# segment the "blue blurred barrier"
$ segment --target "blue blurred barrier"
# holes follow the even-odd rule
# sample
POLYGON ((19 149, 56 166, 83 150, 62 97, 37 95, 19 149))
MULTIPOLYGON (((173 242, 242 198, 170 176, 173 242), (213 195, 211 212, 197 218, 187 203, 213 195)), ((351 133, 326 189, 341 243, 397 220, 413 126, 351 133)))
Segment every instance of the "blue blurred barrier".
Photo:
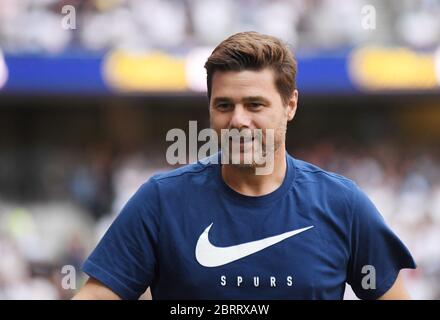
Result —
MULTIPOLYGON (((198 54, 189 53, 184 56, 176 56, 161 52, 154 52, 147 54, 139 54, 117 51, 101 56, 80 55, 40 56, 4 56, 9 76, 0 93, 36 94, 119 94, 130 93, 147 94, 153 92, 204 92, 206 79, 203 67, 210 50, 197 48, 198 54)), ((402 48, 361 48, 345 54, 333 56, 318 55, 310 56, 298 56, 298 87, 302 94, 355 94, 363 92, 414 91, 432 91, 439 92, 440 56, 433 53, 418 53, 402 48)))

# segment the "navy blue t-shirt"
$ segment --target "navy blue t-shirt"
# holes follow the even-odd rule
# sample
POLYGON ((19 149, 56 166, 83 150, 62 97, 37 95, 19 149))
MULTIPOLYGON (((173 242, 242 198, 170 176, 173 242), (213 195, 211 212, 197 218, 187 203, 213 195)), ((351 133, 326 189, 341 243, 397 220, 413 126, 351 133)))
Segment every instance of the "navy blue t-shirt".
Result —
POLYGON ((229 187, 221 177, 221 165, 205 160, 165 173, 153 176, 133 195, 84 264, 83 269, 89 276, 98 280, 124 299, 136 299, 150 286, 153 299, 343 299, 346 282, 350 284, 358 298, 375 300, 391 288, 401 268, 415 268, 415 263, 408 250, 395 234, 387 227, 383 218, 373 204, 354 182, 337 174, 327 172, 313 165, 286 155, 287 171, 282 185, 270 194, 256 197, 242 195, 229 187))

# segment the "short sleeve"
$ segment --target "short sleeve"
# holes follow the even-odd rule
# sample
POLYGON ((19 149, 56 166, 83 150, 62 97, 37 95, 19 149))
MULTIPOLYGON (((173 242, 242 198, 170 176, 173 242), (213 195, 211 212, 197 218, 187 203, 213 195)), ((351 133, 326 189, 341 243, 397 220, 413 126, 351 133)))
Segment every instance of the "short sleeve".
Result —
POLYGON ((156 182, 152 178, 141 186, 137 192, 132 196, 83 265, 83 271, 91 277, 99 281, 108 287, 123 299, 138 299, 145 291, 154 279, 157 261, 156 257, 159 229, 159 221, 158 214, 159 210, 157 188, 156 182))
POLYGON ((369 198, 355 185, 352 208, 351 249, 348 269, 347 280, 357 297, 361 299, 377 299, 388 291, 394 283, 400 270, 406 268, 416 268, 416 265, 408 249, 390 228, 386 224, 383 218, 369 198))

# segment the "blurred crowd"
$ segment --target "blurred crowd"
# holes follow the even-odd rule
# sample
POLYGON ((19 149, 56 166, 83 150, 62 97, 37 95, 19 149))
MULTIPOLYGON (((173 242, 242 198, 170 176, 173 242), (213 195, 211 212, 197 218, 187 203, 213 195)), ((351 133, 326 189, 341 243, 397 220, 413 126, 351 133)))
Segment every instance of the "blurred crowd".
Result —
POLYGON ((334 0, 123 0, 1 0, 0 5, 0 45, 6 52, 19 53, 56 53, 80 50, 104 52, 113 48, 136 50, 162 49, 177 52, 196 46, 212 46, 234 32, 253 30, 280 37, 298 49, 306 51, 325 50, 339 50, 367 43, 372 44, 402 45, 423 49, 435 49, 440 43, 440 0, 352 0, 343 2, 334 0), (62 28, 63 18, 69 16, 65 20, 74 30, 62 28), (75 18, 71 19, 72 10, 66 5, 71 5, 75 10, 75 18))
MULTIPOLYGON (((77 271, 75 285, 79 288, 85 277, 79 270, 79 266, 96 244, 128 199, 144 181, 157 172, 169 170, 164 158, 158 153, 153 157, 151 151, 115 160, 111 170, 110 188, 113 194, 107 213, 93 216, 93 207, 82 200, 87 199, 99 202, 97 189, 101 182, 99 166, 85 166, 78 172, 73 172, 68 185, 80 184, 68 190, 71 196, 68 200, 18 204, 0 199, 0 297, 8 299, 27 298, 62 299, 72 297, 75 287, 63 288, 62 266, 73 265, 77 271), (76 189, 81 189, 81 197, 74 193, 76 189)), ((440 299, 440 251, 438 247, 440 240, 440 153, 433 151, 412 151, 383 143, 376 144, 371 147, 359 147, 329 141, 316 144, 308 148, 297 148, 289 151, 294 157, 311 162, 323 168, 346 176, 357 182, 374 202, 388 223, 409 248, 418 265, 418 270, 406 270, 404 274, 413 299, 440 299)), ((346 298, 351 300, 354 296, 348 287, 346 298)))

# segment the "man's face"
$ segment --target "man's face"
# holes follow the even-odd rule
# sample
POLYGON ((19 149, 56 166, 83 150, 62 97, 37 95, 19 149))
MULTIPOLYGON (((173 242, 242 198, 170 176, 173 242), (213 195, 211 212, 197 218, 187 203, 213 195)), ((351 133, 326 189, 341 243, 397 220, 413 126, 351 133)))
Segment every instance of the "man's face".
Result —
MULTIPOLYGON (((212 80, 212 86, 210 104, 210 114, 211 128, 214 128, 220 138, 222 129, 238 129, 241 133, 243 129, 249 129, 253 132, 254 129, 262 129, 262 145, 263 151, 272 152, 276 152, 285 148, 285 137, 287 122, 293 119, 297 105, 298 93, 296 89, 287 105, 284 104, 280 95, 275 86, 273 70, 268 68, 258 71, 253 71, 249 70, 241 71, 215 71, 212 80), (273 146, 270 138, 266 129, 273 129, 273 146)), ((243 164, 243 158, 246 153, 252 153, 254 149, 254 144, 250 140, 249 143, 240 143, 240 164, 243 164)))

